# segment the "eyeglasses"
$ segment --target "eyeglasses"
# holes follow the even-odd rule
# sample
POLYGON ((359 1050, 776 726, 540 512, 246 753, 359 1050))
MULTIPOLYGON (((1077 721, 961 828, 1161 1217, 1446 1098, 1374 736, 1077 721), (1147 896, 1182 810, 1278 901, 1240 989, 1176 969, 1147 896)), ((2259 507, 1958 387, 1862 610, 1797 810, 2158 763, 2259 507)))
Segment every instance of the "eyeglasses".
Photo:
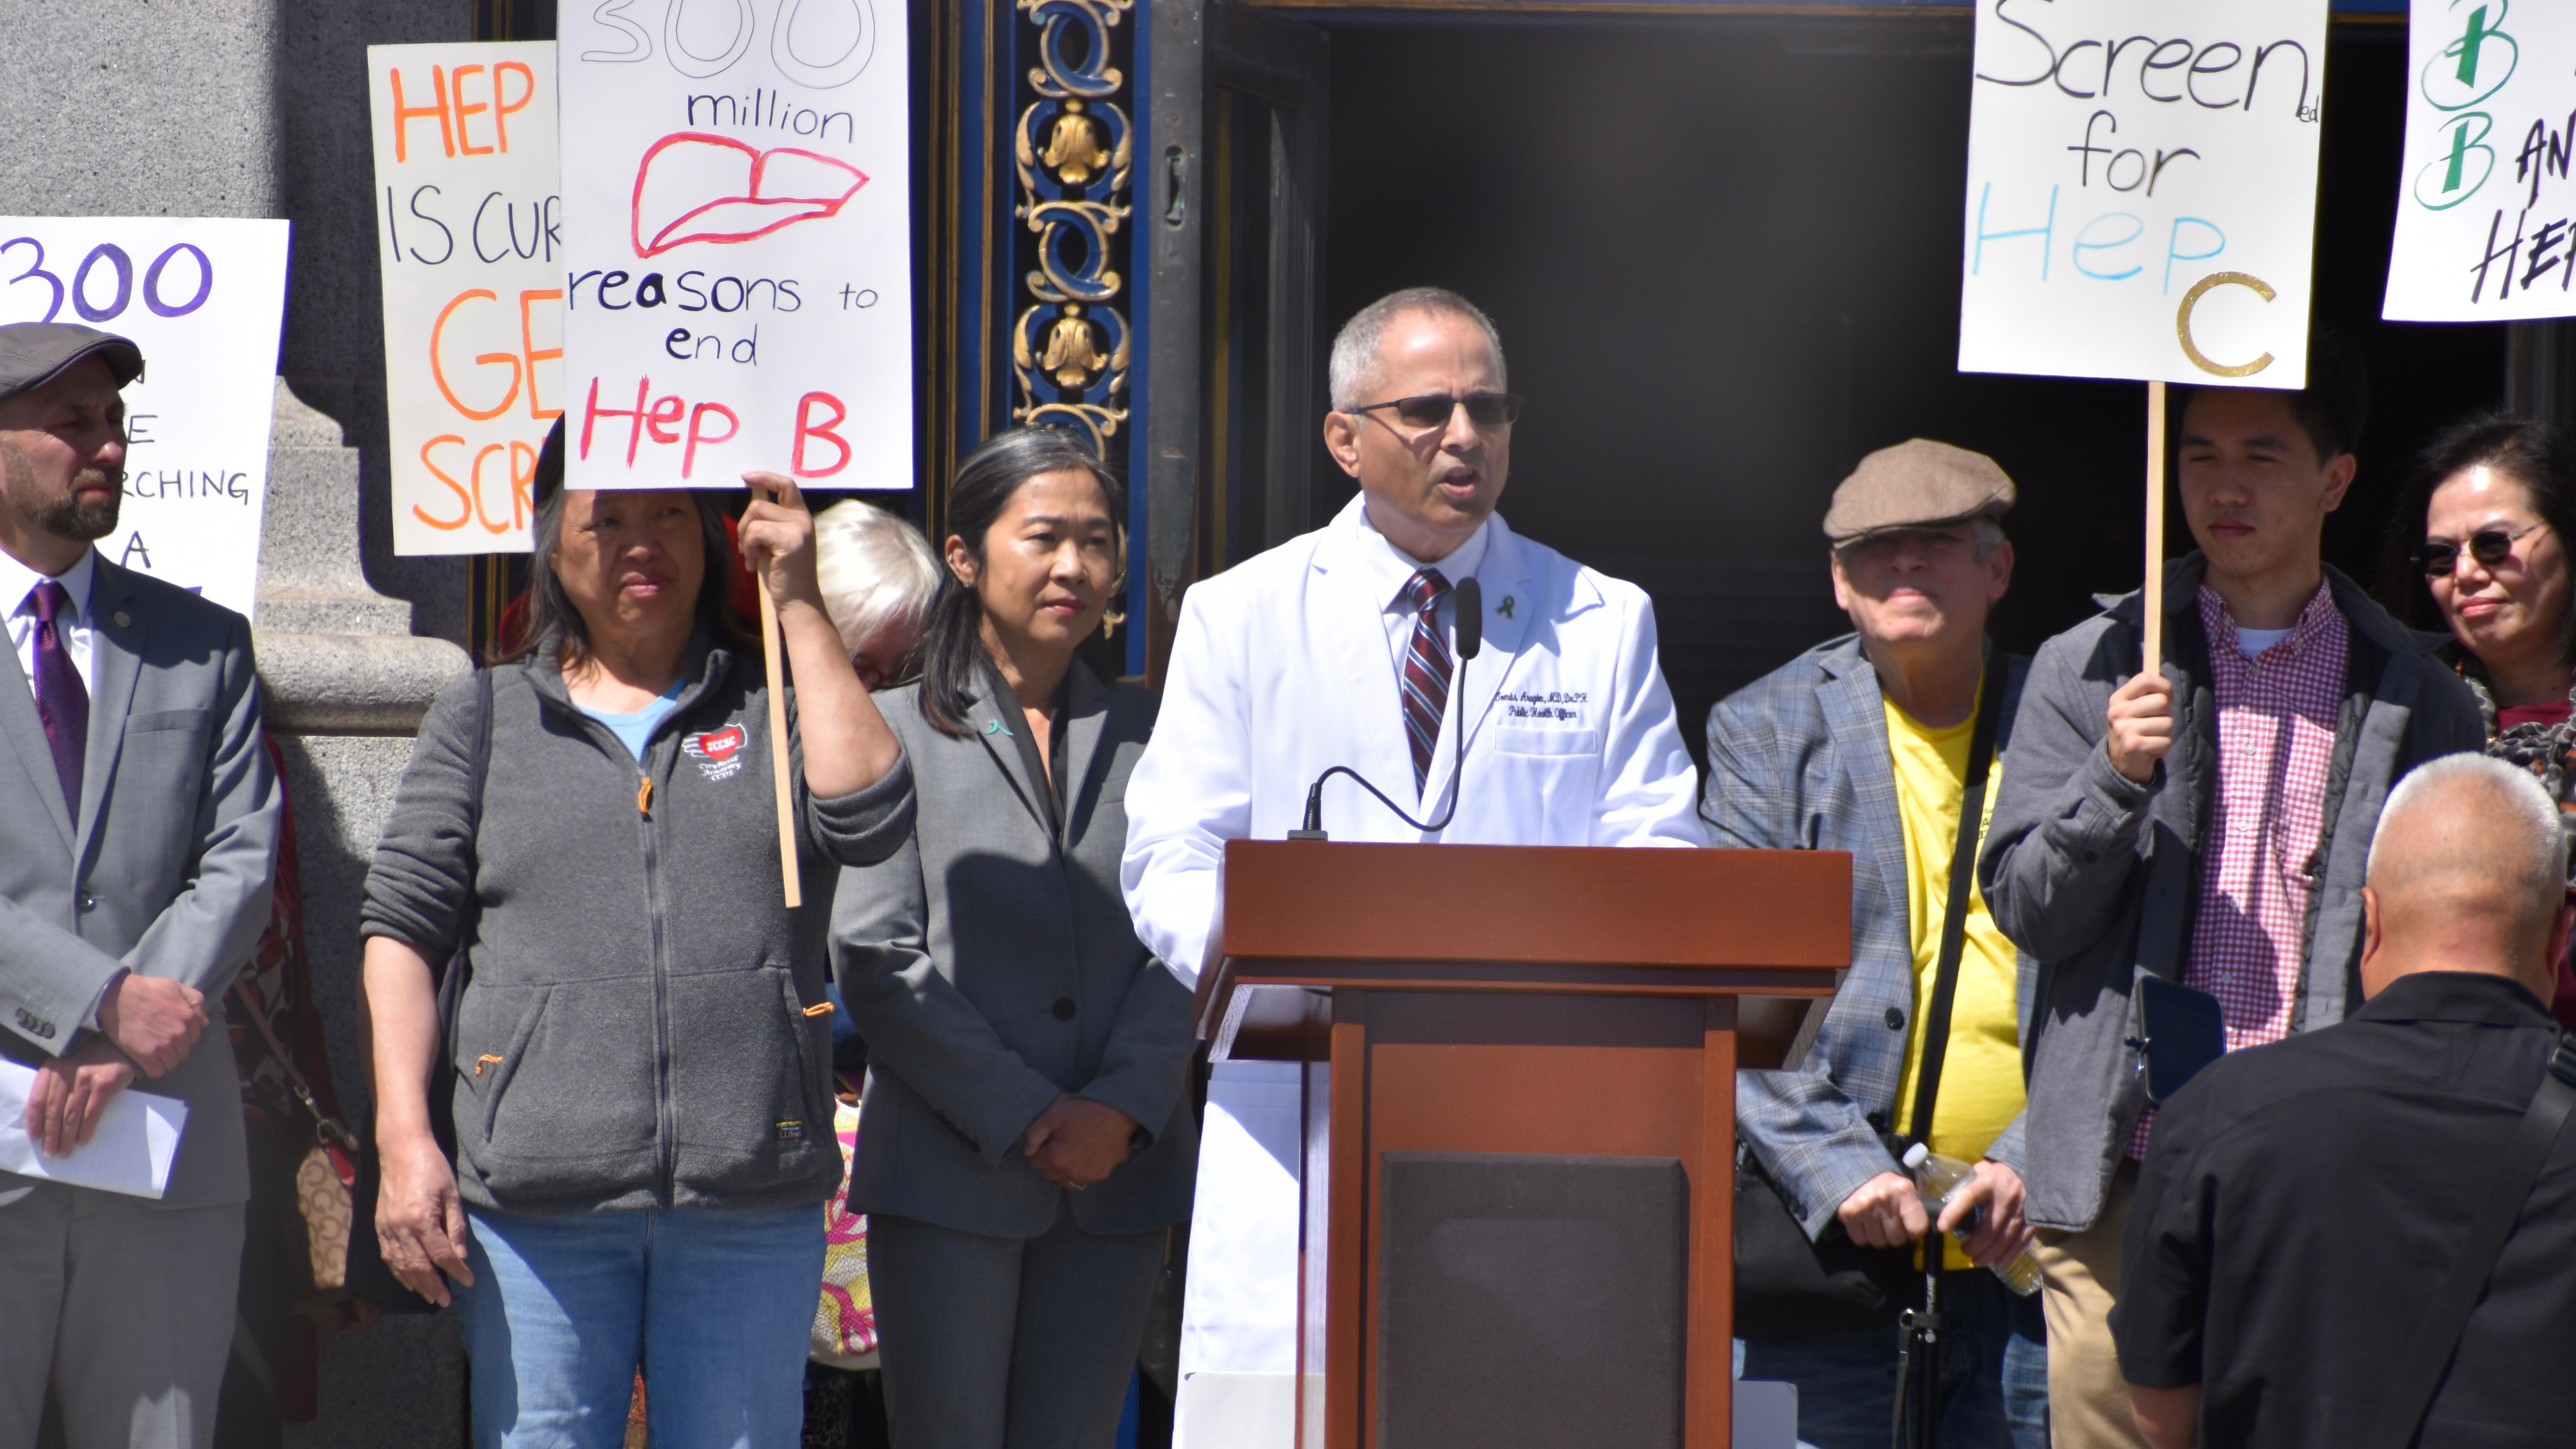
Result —
MULTIPOLYGON (((2496 528, 2481 530, 2471 536, 2466 546, 2467 552, 2482 566, 2492 568, 2503 563, 2511 556, 2513 543, 2542 526, 2536 523, 2512 531, 2496 528)), ((2454 574, 2462 546, 2444 541, 2428 541, 2409 558, 2411 563, 2421 567, 2428 578, 2448 578, 2454 574)))
POLYGON ((1464 406, 1471 423, 1480 428, 1496 428, 1514 422, 1524 400, 1518 394, 1482 392, 1459 397, 1438 394, 1414 396, 1350 408, 1349 412, 1356 415, 1391 409, 1403 424, 1417 431, 1448 425, 1456 408, 1464 406))

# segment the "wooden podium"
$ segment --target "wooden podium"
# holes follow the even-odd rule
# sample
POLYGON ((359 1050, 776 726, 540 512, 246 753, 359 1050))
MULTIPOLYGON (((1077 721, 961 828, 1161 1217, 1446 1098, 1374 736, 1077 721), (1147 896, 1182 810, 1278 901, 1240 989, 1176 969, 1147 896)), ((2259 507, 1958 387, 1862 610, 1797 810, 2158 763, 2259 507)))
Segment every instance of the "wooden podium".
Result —
POLYGON ((1804 1049, 1850 958, 1850 858, 1846 853, 1236 841, 1225 847, 1221 959, 1198 988, 1198 1028, 1215 1058, 1329 1062, 1329 1101, 1310 1120, 1299 1382, 1310 1385, 1321 1354, 1321 1393, 1301 1393, 1297 1443, 1335 1449, 1439 1449, 1580 1442, 1587 1449, 1719 1449, 1730 1442, 1734 1071, 1783 1065, 1804 1049), (1508 1434, 1477 1415, 1512 1414, 1508 1434))

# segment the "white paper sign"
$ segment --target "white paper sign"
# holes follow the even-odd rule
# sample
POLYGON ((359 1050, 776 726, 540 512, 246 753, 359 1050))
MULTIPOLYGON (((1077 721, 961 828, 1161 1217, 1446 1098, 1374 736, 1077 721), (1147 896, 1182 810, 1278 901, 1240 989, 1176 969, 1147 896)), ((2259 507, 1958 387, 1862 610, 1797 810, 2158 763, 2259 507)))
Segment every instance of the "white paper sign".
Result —
POLYGON ((145 376, 122 391, 129 418, 128 475, 117 528, 96 545, 105 558, 187 588, 248 617, 255 599, 289 233, 286 220, 146 218, 21 218, 0 218, 0 323, 52 320, 90 326, 133 339, 146 359, 145 376))
POLYGON ((549 42, 373 46, 368 51, 391 447, 394 542, 397 554, 525 552, 535 463, 545 434, 562 410, 561 332, 564 285, 557 141, 555 46, 549 42))
POLYGON ((1978 0, 1965 215, 1960 370, 2294 388, 2305 382, 2327 0, 1978 0))
POLYGON ((772 469, 835 488, 905 488, 913 482, 906 10, 891 0, 623 0, 564 12, 559 29, 567 273, 565 328, 569 483, 576 487, 736 487, 747 469, 772 469))
POLYGON ((2410 18, 2406 131, 2384 317, 2410 321, 2504 321, 2576 316, 2576 186, 2569 179, 2576 146, 2576 8, 2527 0, 2415 0, 2410 18))
POLYGON ((35 1070, 12 1061, 0 1060, 0 1169, 26 1176, 155 1199, 163 1198, 190 1108, 183 1100, 129 1089, 118 1093, 105 1108, 90 1142, 61 1158, 43 1155, 25 1129, 26 1105, 35 1070))

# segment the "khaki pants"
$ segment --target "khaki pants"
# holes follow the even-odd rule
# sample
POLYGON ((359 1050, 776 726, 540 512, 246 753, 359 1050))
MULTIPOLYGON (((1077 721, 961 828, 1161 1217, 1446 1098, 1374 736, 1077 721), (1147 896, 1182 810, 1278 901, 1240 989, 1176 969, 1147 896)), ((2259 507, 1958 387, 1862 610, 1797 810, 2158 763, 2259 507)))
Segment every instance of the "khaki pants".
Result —
POLYGON ((2046 1318, 2051 1436, 2055 1449, 2148 1449, 2134 1419, 2107 1318, 2119 1292, 2122 1247, 2136 1184, 2137 1164, 2124 1161, 2113 1175, 2102 1211, 2092 1227, 2078 1234, 2040 1230, 2035 1250, 2044 1275, 2043 1299, 2046 1318))

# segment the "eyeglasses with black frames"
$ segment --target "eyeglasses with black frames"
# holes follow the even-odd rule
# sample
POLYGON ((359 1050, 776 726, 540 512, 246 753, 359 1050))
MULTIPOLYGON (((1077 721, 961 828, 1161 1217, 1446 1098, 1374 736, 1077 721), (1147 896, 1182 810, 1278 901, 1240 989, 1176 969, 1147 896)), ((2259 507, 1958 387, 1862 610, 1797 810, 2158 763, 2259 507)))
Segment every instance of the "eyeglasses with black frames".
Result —
MULTIPOLYGON (((2494 568, 2511 557, 2513 543, 2542 526, 2536 522, 2517 530, 2494 528, 2480 530, 2472 535, 2465 546, 2466 552, 2482 566, 2494 568)), ((2421 568, 2429 579, 2447 578, 2454 574, 2463 546, 2449 541, 2429 540, 2409 558, 2410 563, 2421 568)))
POLYGON ((1464 406, 1471 424, 1489 430, 1514 423, 1524 400, 1519 394, 1479 392, 1456 397, 1442 394, 1420 395, 1379 402, 1346 409, 1356 416, 1389 409, 1407 428, 1418 431, 1447 426, 1457 408, 1464 406))

